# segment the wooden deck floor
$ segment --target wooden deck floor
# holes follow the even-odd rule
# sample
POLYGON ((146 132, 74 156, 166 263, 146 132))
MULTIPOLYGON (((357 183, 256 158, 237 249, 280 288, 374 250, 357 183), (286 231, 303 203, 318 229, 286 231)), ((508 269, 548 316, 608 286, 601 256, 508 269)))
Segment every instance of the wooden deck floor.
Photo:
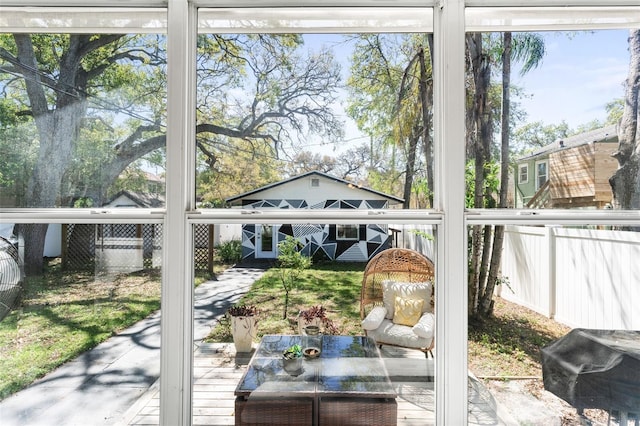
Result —
MULTIPOLYGON (((205 344, 195 351, 194 362, 193 425, 234 425, 234 390, 244 371, 249 360, 246 356, 236 358, 232 344, 205 344)), ((426 381, 427 370, 432 368, 432 360, 427 361, 422 353, 415 351, 407 351, 399 348, 383 347, 382 354, 390 376, 398 394, 398 426, 419 426, 435 424, 435 404, 433 382, 426 381)), ((159 425, 159 392, 157 382, 125 415, 123 425, 159 425)), ((470 380, 469 424, 499 425, 494 406, 489 395, 485 393, 477 382, 470 380)))

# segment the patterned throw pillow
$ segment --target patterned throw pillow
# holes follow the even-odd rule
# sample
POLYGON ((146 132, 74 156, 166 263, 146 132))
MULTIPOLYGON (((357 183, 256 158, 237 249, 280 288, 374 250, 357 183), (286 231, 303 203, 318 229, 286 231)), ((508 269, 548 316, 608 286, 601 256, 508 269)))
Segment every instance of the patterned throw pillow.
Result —
POLYGON ((411 283, 403 282, 396 282, 392 280, 382 280, 383 300, 384 307, 387 309, 386 319, 393 319, 394 315, 394 309, 395 297, 397 296, 410 299, 421 299, 425 300, 422 310, 423 313, 427 312, 431 312, 431 305, 432 283, 430 282, 411 283))
POLYGON ((422 314, 422 309, 424 304, 424 300, 410 299, 396 296, 394 306, 394 314, 393 321, 395 324, 404 325, 412 327, 418 322, 422 314))

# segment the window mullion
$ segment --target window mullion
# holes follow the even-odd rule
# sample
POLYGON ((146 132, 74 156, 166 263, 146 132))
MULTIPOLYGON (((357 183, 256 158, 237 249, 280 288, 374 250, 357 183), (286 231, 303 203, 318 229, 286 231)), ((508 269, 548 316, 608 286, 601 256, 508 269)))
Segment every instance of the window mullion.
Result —
POLYGON ((464 83, 465 49, 464 4, 458 0, 443 1, 441 8, 434 9, 434 42, 435 48, 434 71, 434 115, 436 151, 436 174, 440 179, 436 184, 440 191, 436 191, 436 207, 445 214, 438 240, 436 274, 436 360, 436 420, 437 425, 467 424, 467 311, 466 266, 466 246, 464 212, 465 114, 465 87, 464 83))
POLYGON ((193 249, 191 228, 186 219, 186 212, 190 210, 192 197, 189 182, 189 145, 194 143, 191 137, 195 107, 191 87, 193 80, 190 76, 195 64, 192 51, 196 38, 190 35, 195 32, 195 10, 189 7, 187 0, 169 0, 167 48, 168 65, 167 108, 167 143, 166 188, 167 210, 164 237, 162 291, 161 332, 160 425, 191 425, 191 396, 193 337, 193 294, 191 261, 193 249))

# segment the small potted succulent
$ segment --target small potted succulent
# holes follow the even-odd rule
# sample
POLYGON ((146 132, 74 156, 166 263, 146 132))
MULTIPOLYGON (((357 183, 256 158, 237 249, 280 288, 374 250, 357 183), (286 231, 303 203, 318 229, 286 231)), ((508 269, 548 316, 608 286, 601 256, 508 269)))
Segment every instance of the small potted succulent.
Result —
POLYGON ((233 339, 236 350, 236 352, 250 352, 252 348, 252 344, 257 334, 258 309, 252 305, 240 305, 229 308, 228 313, 231 318, 231 326, 233 339))
POLYGON ((283 353, 283 366, 284 370, 291 374, 295 374, 299 373, 302 368, 302 348, 300 344, 295 344, 286 349, 283 353))

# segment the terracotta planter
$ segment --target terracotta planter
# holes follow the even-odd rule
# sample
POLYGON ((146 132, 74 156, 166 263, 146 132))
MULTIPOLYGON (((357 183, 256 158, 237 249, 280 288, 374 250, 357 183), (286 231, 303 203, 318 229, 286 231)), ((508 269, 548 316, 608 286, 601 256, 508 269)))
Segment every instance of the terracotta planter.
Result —
POLYGON ((250 352, 252 348, 252 343, 257 334, 257 318, 254 316, 231 316, 231 323, 233 339, 236 350, 236 352, 250 352))

